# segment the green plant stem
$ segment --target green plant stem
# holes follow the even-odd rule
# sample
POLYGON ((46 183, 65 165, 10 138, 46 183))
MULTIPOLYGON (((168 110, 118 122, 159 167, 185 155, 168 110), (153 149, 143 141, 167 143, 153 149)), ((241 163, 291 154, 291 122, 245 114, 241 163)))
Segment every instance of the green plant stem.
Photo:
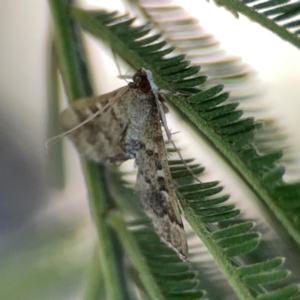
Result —
MULTIPOLYGON (((128 295, 125 274, 122 269, 123 263, 119 260, 123 257, 118 253, 119 243, 116 239, 115 235, 105 222, 105 215, 113 202, 110 196, 107 178, 104 174, 106 173, 105 167, 100 167, 83 159, 81 160, 85 175, 86 183, 88 189, 91 209, 95 222, 100 245, 100 254, 102 270, 106 284, 107 292, 107 297, 112 300, 129 299, 128 295)), ((56 35, 56 41, 61 72, 66 91, 70 102, 83 97, 93 94, 92 86, 86 62, 86 58, 78 24, 71 19, 69 13, 73 4, 73 0, 49 0, 49 4, 51 8, 56 35)))
POLYGON ((107 179, 108 178, 107 171, 104 166, 98 166, 91 162, 82 159, 82 166, 84 171, 86 183, 89 194, 91 209, 96 227, 100 245, 99 253, 102 271, 105 279, 108 295, 108 299, 129 299, 125 277, 123 277, 125 273, 123 269, 122 255, 117 252, 121 250, 119 243, 116 239, 115 234, 109 227, 105 220, 107 215, 114 204, 110 196, 109 189, 110 185, 107 179))
POLYGON ((74 101, 79 98, 88 96, 93 94, 93 91, 89 73, 87 68, 86 57, 84 49, 79 26, 70 16, 70 12, 73 4, 73 0, 48 0, 50 6, 55 27, 57 52, 59 53, 59 63, 65 88, 69 101, 74 101))
POLYGON ((290 42, 297 47, 300 48, 300 39, 294 34, 290 32, 286 29, 285 28, 278 25, 276 23, 265 16, 263 14, 259 13, 239 0, 216 0, 217 4, 220 5, 224 6, 228 8, 241 13, 246 16, 251 20, 256 22, 275 33, 282 38, 290 42))
POLYGON ((223 252, 222 250, 212 238, 210 234, 207 230, 204 224, 201 222, 199 217, 195 214, 191 208, 187 207, 183 207, 185 217, 188 222, 192 227, 196 233, 200 238, 214 258, 219 267, 227 279, 229 283, 233 288, 241 300, 255 300, 250 293, 248 288, 243 281, 239 278, 237 269, 231 264, 227 256, 223 252))
POLYGON ((105 291, 103 274, 99 261, 99 249, 98 245, 97 245, 94 250, 94 251, 89 268, 88 273, 89 271, 88 278, 86 283, 85 292, 83 298, 84 300, 105 299, 104 292, 105 291))
POLYGON ((161 292, 159 287, 154 279, 148 266, 139 248, 139 246, 132 235, 128 230, 126 224, 123 220, 121 214, 117 210, 111 211, 108 217, 109 222, 118 234, 119 238, 129 257, 133 265, 138 272, 141 280, 148 293, 151 298, 156 300, 165 299, 161 292))
MULTIPOLYGON (((47 70, 47 112, 48 110, 47 119, 47 138, 60 134, 59 117, 61 98, 59 88, 58 65, 58 59, 53 37, 53 35, 51 32, 49 39, 51 39, 51 45, 48 51, 47 70)), ((47 166, 47 181, 49 186, 59 189, 63 189, 65 185, 65 172, 63 156, 63 144, 58 144, 48 153, 47 166)))

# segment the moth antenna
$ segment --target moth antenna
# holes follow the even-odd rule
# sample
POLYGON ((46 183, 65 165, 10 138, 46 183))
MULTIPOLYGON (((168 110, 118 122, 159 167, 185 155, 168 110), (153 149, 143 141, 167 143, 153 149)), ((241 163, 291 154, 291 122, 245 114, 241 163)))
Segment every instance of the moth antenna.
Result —
POLYGON ((58 135, 48 139, 45 143, 46 148, 49 149, 49 147, 53 145, 58 141, 69 134, 78 129, 93 119, 100 114, 103 110, 107 108, 109 103, 108 103, 100 109, 95 113, 79 124, 71 129, 58 135))
POLYGON ((48 150, 49 148, 49 147, 53 145, 58 141, 69 134, 75 131, 84 125, 89 122, 96 117, 107 108, 110 106, 121 96, 128 90, 128 86, 124 86, 126 87, 121 88, 119 92, 113 97, 100 109, 85 120, 76 126, 69 130, 51 138, 47 139, 45 143, 45 146, 48 150))
POLYGON ((129 75, 123 75, 119 74, 121 75, 117 76, 118 78, 126 80, 128 79, 132 79, 132 75, 127 74, 129 75))
POLYGON ((180 131, 176 131, 178 132, 173 132, 170 134, 174 135, 180 133, 180 131))

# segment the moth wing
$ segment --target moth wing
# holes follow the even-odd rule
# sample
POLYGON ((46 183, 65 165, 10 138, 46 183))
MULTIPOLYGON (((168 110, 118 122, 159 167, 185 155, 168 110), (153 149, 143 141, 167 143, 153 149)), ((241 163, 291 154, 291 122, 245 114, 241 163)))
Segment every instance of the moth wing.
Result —
MULTIPOLYGON (((68 108, 63 111, 61 119, 62 126, 65 131, 69 130, 73 128, 79 124, 79 118, 83 120, 87 119, 90 115, 96 112, 101 109, 110 102, 110 99, 114 98, 124 87, 121 88, 106 94, 79 99, 75 102, 71 104, 68 108)), ((105 114, 104 110, 101 115, 105 114)))
POLYGON ((127 109, 133 95, 134 91, 126 86, 104 95, 94 97, 86 98, 79 100, 74 103, 62 113, 61 123, 64 131, 71 130, 76 127, 79 127, 68 135, 79 152, 88 158, 97 162, 101 162, 106 159, 114 162, 121 163, 129 158, 121 148, 121 143, 120 143, 129 121, 127 109), (93 115, 97 115, 88 122, 84 122, 93 115), (84 125, 80 126, 81 122, 84 125), (104 107, 106 109, 101 111, 104 107))
POLYGON ((181 216, 181 211, 179 202, 171 176, 171 173, 168 165, 167 154, 163 138, 159 116, 155 106, 148 116, 141 134, 141 145, 136 157, 136 162, 138 169, 136 188, 141 200, 143 208, 148 216, 151 220, 154 228, 158 234, 168 246, 172 247, 179 255, 184 260, 188 254, 188 250, 186 238, 181 216))

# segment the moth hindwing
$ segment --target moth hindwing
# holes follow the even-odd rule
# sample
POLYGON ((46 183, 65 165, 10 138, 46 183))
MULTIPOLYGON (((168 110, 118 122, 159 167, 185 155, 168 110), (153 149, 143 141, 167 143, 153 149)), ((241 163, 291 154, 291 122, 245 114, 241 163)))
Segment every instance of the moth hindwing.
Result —
POLYGON ((164 103, 164 98, 158 91, 153 81, 151 72, 140 68, 133 77, 133 81, 127 86, 107 94, 88 99, 79 100, 63 112, 62 119, 63 129, 70 132, 69 136, 80 153, 92 160, 100 163, 106 161, 120 164, 128 159, 135 158, 138 169, 136 188, 144 210, 150 219, 154 228, 163 241, 177 252, 183 260, 187 257, 188 249, 182 221, 179 202, 168 165, 167 154, 161 127, 164 126, 168 135, 169 131, 166 124, 165 113, 168 109, 164 103), (81 122, 85 125, 80 126, 81 122))

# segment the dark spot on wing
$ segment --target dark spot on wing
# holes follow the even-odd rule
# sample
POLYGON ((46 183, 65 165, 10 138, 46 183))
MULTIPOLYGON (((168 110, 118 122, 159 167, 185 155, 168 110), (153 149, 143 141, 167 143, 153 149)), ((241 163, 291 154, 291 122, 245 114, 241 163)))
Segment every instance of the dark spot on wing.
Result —
POLYGON ((158 111, 157 107, 152 107, 151 111, 150 112, 151 116, 156 117, 157 117, 158 111))
POLYGON ((165 178, 160 176, 161 177, 157 177, 157 181, 160 187, 160 190, 163 191, 167 192, 167 193, 169 192, 167 188, 166 189, 166 185, 165 178))
POLYGON ((163 194, 159 191, 153 191, 151 195, 149 201, 149 205, 151 209, 157 217, 162 217, 169 214, 168 213, 168 212, 166 200, 163 194))
POLYGON ((151 156, 155 153, 151 150, 146 150, 146 154, 149 156, 151 156))
POLYGON ((158 182, 161 186, 165 184, 165 178, 161 176, 159 176, 158 178, 157 176, 157 180, 158 182))
POLYGON ((163 136, 162 135, 158 135, 153 138, 153 142, 156 143, 163 141, 163 136))
POLYGON ((131 140, 125 140, 127 141, 123 142, 122 147, 121 147, 124 152, 131 156, 131 158, 137 157, 136 156, 137 151, 140 149, 140 142, 138 140, 134 139, 129 139, 131 140))
POLYGON ((158 153, 154 153, 154 157, 155 157, 154 161, 155 161, 156 170, 161 170, 162 168, 162 166, 160 162, 159 155, 158 153))

